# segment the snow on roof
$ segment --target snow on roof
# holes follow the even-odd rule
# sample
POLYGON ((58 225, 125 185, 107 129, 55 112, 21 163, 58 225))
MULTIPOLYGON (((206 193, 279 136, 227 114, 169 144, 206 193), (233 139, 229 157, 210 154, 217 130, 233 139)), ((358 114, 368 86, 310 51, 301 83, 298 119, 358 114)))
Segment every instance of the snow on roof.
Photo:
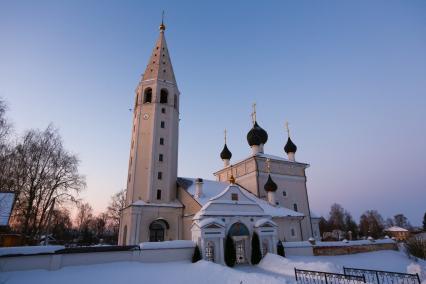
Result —
POLYGON ((1 247, 0 250, 0 256, 7 255, 27 255, 43 253, 53 253, 58 250, 61 250, 65 248, 64 246, 56 245, 48 245, 46 246, 31 246, 9 247, 1 247))
POLYGON ((391 227, 390 227, 384 230, 384 231, 393 232, 407 232, 409 231, 405 229, 397 226, 393 226, 391 227))
MULTIPOLYGON (((180 178, 180 182, 186 183, 187 188, 186 189, 189 194, 203 207, 210 201, 216 198, 224 193, 228 187, 229 183, 203 179, 203 183, 202 188, 203 195, 200 197, 194 197, 195 193, 195 182, 196 178, 180 178)), ((259 205, 263 210, 265 214, 274 217, 302 217, 305 215, 303 213, 297 212, 284 207, 278 206, 272 206, 266 201, 262 199, 258 198, 253 194, 245 189, 243 187, 239 186, 246 197, 250 199, 259 205)), ((221 215, 247 215, 247 213, 233 211, 232 213, 226 212, 217 212, 216 216, 221 214, 218 213, 225 213, 221 215)))
POLYGON ((7 226, 8 224, 12 209, 12 207, 14 202, 15 194, 11 192, 0 192, 0 226, 7 226))
POLYGON ((277 226, 277 224, 271 220, 269 219, 264 218, 257 220, 254 225, 255 227, 259 227, 263 225, 269 223, 267 224, 272 224, 273 226, 277 226))
POLYGON ((214 223, 218 224, 222 226, 225 226, 225 223, 221 220, 217 218, 206 218, 199 222, 199 226, 202 227, 204 227, 210 224, 214 223))
POLYGON ((195 243, 193 241, 187 240, 176 240, 172 241, 154 242, 143 242, 139 244, 140 249, 163 249, 182 248, 190 248, 195 247, 195 243))
POLYGON ((142 200, 138 200, 134 202, 133 201, 132 205, 145 206, 151 206, 168 207, 183 207, 183 206, 180 202, 176 201, 173 201, 169 203, 148 203, 142 200))
POLYGON ((329 241, 331 242, 323 241, 317 241, 313 246, 310 242, 306 241, 299 241, 283 242, 283 246, 287 248, 308 247, 314 246, 317 247, 334 247, 349 246, 366 245, 374 243, 381 244, 391 243, 395 243, 395 241, 391 239, 379 239, 375 240, 365 240, 343 241, 329 241))
POLYGON ((310 210, 310 214, 311 218, 315 219, 319 219, 322 217, 317 214, 311 211, 310 210))

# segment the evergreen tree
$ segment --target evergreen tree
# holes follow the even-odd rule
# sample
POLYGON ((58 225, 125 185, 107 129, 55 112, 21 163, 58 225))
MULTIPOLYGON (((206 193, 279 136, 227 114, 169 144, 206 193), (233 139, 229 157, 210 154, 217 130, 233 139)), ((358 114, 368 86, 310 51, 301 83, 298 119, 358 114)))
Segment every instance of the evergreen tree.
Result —
POLYGON ((423 231, 426 231, 426 211, 423 218, 423 231))
POLYGON ((235 265, 236 261, 236 253, 233 239, 228 235, 225 242, 225 253, 224 251, 225 257, 225 262, 227 266, 232 267, 235 265))
POLYGON ((192 258, 192 263, 195 263, 202 259, 200 250, 197 244, 194 249, 194 252, 192 258))
POLYGON ((254 232, 252 238, 251 246, 252 248, 251 259, 251 263, 254 265, 258 264, 262 258, 262 256, 260 246, 259 238, 256 232, 254 232))
POLYGON ((277 254, 283 257, 285 257, 285 253, 283 244, 282 243, 280 239, 277 244, 277 254))

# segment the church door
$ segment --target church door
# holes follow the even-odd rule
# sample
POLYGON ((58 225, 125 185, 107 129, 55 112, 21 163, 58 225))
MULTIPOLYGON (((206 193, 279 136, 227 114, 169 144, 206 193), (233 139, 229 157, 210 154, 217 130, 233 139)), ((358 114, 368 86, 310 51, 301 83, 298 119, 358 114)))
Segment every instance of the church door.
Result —
POLYGON ((248 229, 247 228, 243 223, 237 222, 232 225, 229 230, 228 233, 232 238, 234 240, 236 256, 236 263, 239 264, 247 263, 247 249, 249 246, 249 238, 250 234, 248 229))
POLYGON ((242 239, 235 241, 236 256, 236 260, 237 264, 247 263, 245 262, 247 262, 245 254, 245 239, 242 239))
POLYGON ((149 241, 152 242, 159 242, 164 241, 164 235, 165 229, 162 223, 158 221, 153 221, 155 222, 152 222, 149 228, 150 230, 150 234, 149 241))

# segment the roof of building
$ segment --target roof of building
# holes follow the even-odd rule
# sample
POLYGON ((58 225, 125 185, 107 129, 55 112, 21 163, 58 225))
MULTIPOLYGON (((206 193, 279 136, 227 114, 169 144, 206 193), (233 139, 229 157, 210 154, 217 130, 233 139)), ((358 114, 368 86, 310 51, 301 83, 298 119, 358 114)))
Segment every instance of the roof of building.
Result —
POLYGON ((392 232, 408 232, 408 230, 400 227, 398 226, 394 226, 387 228, 383 231, 392 232))
POLYGON ((224 147, 220 154, 221 159, 225 160, 226 159, 230 160, 232 156, 232 154, 228 148, 226 143, 225 145, 224 143, 224 147))
POLYGON ((297 147, 293 142, 289 136, 286 144, 284 147, 284 151, 287 153, 296 153, 297 149, 297 147))
POLYGON ((266 144, 266 143, 268 139, 268 135, 266 131, 258 125, 257 121, 255 121, 252 128, 250 130, 247 134, 247 139, 248 143, 250 146, 257 145, 266 144))
MULTIPOLYGON (((224 193, 228 189, 229 185, 228 183, 222 182, 203 179, 203 188, 202 190, 203 194, 199 197, 194 197, 196 189, 195 188, 195 178, 178 178, 178 183, 202 206, 206 205, 208 202, 224 193)), ((265 214, 274 217, 302 217, 305 215, 303 213, 297 212, 287 208, 279 206, 273 206, 265 200, 258 198, 253 194, 241 186, 239 185, 237 187, 241 188, 244 195, 259 205, 263 210, 265 214)), ((236 215, 238 215, 237 212, 232 212, 236 215)))

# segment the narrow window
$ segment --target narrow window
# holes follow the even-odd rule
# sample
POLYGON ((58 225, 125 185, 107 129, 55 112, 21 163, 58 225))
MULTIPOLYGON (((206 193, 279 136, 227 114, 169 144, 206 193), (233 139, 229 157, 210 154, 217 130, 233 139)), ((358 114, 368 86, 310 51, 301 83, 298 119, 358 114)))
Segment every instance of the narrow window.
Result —
POLYGON ((287 192, 285 191, 283 191, 283 196, 286 197, 287 197, 287 192))
POLYGON ((238 201, 238 194, 234 193, 231 194, 231 199, 234 201, 238 201))
POLYGON ((296 203, 293 204, 294 211, 298 211, 298 208, 296 203))
POLYGON ((157 180, 161 180, 162 178, 162 172, 158 172, 157 178, 159 179, 157 180))
POLYGON ((166 113, 166 109, 164 108, 162 108, 161 111, 163 114, 166 113))
POLYGON ((164 138, 160 138, 160 145, 164 145, 164 138))
POLYGON ((161 200, 161 190, 159 189, 157 189, 157 200, 161 200))
POLYGON ((163 162, 163 154, 159 154, 159 161, 162 162, 163 162))
POLYGON ((151 88, 147 88, 144 93, 144 103, 151 103, 152 101, 152 90, 151 88))
POLYGON ((291 236, 294 237, 295 237, 295 232, 294 228, 291 228, 291 236))
POLYGON ((165 122, 163 121, 161 121, 161 128, 165 128, 165 122))
POLYGON ((161 89, 160 94, 160 103, 165 104, 167 104, 168 96, 168 91, 165 89, 161 89))
POLYGON ((178 104, 177 100, 177 96, 175 93, 174 98, 174 108, 177 109, 177 104, 178 104))

